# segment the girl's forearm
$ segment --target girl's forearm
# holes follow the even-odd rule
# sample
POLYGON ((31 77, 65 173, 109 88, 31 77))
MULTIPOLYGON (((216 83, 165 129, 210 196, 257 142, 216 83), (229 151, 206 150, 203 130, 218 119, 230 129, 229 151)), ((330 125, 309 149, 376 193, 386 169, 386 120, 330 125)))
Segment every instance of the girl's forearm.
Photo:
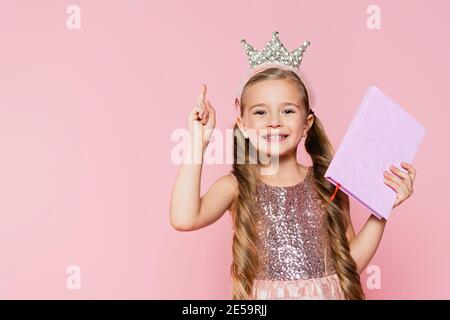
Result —
POLYGON ((188 228, 195 220, 199 212, 201 199, 200 197, 201 175, 203 163, 204 150, 206 149, 206 146, 198 147, 192 145, 183 156, 184 161, 178 173, 172 192, 170 207, 170 221, 173 226, 178 229, 188 228))
POLYGON ((370 262, 376 251, 381 241, 382 236, 385 228, 386 223, 386 219, 379 219, 372 214, 368 219, 363 227, 359 233, 354 237, 350 243, 350 253, 355 261, 357 266, 357 270, 358 274, 362 272, 367 266, 370 262))

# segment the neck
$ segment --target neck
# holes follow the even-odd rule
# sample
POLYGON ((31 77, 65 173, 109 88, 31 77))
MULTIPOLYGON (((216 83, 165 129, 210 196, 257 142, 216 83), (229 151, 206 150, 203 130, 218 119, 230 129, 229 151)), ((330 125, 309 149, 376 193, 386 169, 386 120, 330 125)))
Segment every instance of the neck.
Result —
POLYGON ((271 161, 271 163, 267 165, 261 166, 261 179, 264 181, 285 184, 295 183, 297 181, 303 176, 306 171, 306 166, 302 165, 297 162, 296 152, 291 154, 279 157, 277 161, 271 161))

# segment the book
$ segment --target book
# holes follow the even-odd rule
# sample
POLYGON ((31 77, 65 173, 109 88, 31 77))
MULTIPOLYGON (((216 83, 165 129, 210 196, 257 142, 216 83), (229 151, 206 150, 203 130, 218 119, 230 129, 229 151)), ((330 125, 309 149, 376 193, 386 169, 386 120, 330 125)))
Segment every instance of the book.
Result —
POLYGON ((366 92, 324 176, 329 181, 336 186, 336 190, 330 201, 339 189, 358 201, 372 212, 379 219, 388 219, 396 198, 396 192, 389 186, 385 184, 383 172, 387 171, 393 174, 389 169, 392 164, 404 172, 408 171, 401 166, 401 162, 412 163, 425 134, 426 130, 422 125, 395 102, 375 86, 370 86, 366 92))

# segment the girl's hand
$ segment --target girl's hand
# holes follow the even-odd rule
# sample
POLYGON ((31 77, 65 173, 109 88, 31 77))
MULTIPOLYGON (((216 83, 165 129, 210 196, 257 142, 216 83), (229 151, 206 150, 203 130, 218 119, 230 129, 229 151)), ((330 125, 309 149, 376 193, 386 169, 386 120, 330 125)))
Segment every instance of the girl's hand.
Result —
POLYGON ((205 148, 209 142, 216 122, 215 111, 210 102, 207 100, 205 104, 206 85, 202 83, 201 91, 196 104, 193 108, 189 114, 188 119, 188 127, 192 137, 198 142, 200 142, 202 147, 205 148))
POLYGON ((410 164, 402 162, 401 166, 409 172, 407 174, 394 166, 389 167, 394 174, 394 175, 386 171, 384 173, 384 182, 390 187, 397 193, 397 197, 393 206, 393 209, 400 204, 412 195, 413 191, 413 185, 416 174, 416 169, 410 164))

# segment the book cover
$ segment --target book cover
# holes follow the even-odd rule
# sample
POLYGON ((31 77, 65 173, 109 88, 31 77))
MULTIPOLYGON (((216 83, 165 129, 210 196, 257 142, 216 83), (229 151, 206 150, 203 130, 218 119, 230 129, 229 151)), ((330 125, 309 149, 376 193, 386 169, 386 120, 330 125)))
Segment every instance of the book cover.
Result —
POLYGON ((326 179, 340 188, 344 192, 361 203, 380 219, 383 218, 388 219, 396 198, 396 192, 384 182, 383 170, 390 172, 389 167, 393 165, 406 172, 400 165, 403 162, 412 163, 425 134, 426 130, 421 124, 396 103, 375 86, 370 86, 367 91, 325 174, 326 179))

